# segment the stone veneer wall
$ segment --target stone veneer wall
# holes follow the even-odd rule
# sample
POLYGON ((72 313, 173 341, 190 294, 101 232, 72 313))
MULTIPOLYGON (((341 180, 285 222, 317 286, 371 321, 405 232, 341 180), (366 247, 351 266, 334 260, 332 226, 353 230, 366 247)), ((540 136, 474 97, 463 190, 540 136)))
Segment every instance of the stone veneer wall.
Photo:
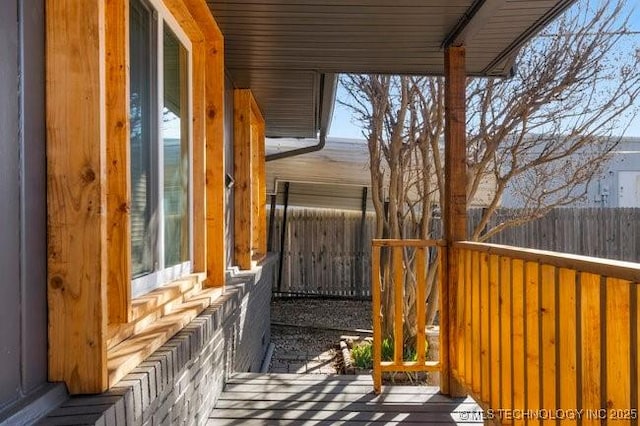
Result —
POLYGON ((70 425, 85 424, 111 426, 134 425, 199 425, 205 423, 208 415, 214 406, 226 380, 232 372, 259 371, 270 340, 270 303, 275 257, 270 257, 263 265, 250 272, 241 272, 230 279, 223 296, 107 392, 99 395, 71 397, 39 423, 46 425, 70 425))

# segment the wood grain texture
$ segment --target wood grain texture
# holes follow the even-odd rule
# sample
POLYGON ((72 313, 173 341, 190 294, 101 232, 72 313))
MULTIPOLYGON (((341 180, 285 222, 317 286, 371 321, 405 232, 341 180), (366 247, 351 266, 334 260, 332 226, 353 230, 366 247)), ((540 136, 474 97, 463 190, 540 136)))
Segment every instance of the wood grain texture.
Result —
MULTIPOLYGON (((555 267, 547 265, 542 265, 541 270, 541 284, 542 288, 541 305, 541 346, 542 350, 541 354, 542 366, 542 406, 546 409, 555 410, 557 406, 556 402, 557 388, 556 373, 557 369, 556 348, 557 337, 556 332, 556 296, 557 298, 555 267)), ((554 424, 556 420, 545 419, 542 424, 554 424)))
POLYGON ((261 258, 262 257, 267 254, 267 216, 266 212, 267 204, 267 190, 266 173, 265 150, 265 126, 264 119, 262 119, 258 127, 257 150, 257 156, 258 196, 257 202, 258 204, 258 218, 257 216, 258 226, 257 250, 261 258))
POLYGON ((500 343, 501 339, 500 328, 500 258, 496 255, 489 255, 489 291, 490 331, 490 357, 491 395, 490 402, 492 407, 501 407, 501 383, 500 376, 501 356, 500 343))
MULTIPOLYGON (((631 384, 630 335, 630 285, 628 281, 608 277, 606 281, 606 299, 605 310, 606 336, 606 408, 614 410, 629 410, 631 406, 631 384)), ((623 417, 614 419, 612 415, 609 421, 616 424, 625 425, 631 424, 631 417, 623 417)))
POLYGON ((251 99, 250 89, 234 89, 234 96, 234 198, 235 214, 234 255, 237 266, 244 270, 249 270, 252 266, 252 249, 253 237, 252 216, 253 199, 252 184, 253 172, 252 168, 251 113, 250 105, 251 99))
POLYGON ((418 248, 416 251, 415 274, 416 278, 416 305, 417 327, 416 339, 417 341, 416 347, 418 364, 424 364, 426 357, 426 311, 426 281, 425 248, 418 248))
POLYGON ((473 317, 472 313, 473 305, 472 294, 473 290, 472 285, 472 277, 475 273, 472 269, 472 251, 464 251, 464 283, 465 281, 464 298, 465 302, 463 311, 464 313, 464 338, 465 342, 464 347, 464 359, 465 363, 464 376, 464 383, 468 388, 472 388, 473 369, 474 365, 473 340, 473 332, 472 325, 473 317))
MULTIPOLYGON (((558 341, 560 357, 558 359, 559 383, 559 388, 558 392, 559 398, 559 407, 563 409, 569 410, 577 407, 577 346, 578 348, 577 335, 576 302, 576 271, 562 268, 559 272, 559 287, 558 291, 559 303, 559 310, 557 313, 559 324, 558 328, 559 332, 558 341)), ((561 419, 560 424, 575 424, 574 421, 567 419, 561 419)))
POLYGON ((206 110, 207 53, 205 41, 200 41, 192 43, 192 124, 193 128, 192 151, 193 203, 193 272, 205 272, 207 268, 207 233, 206 210, 206 110))
POLYGON ((373 347, 373 376, 374 392, 380 395, 382 382, 381 373, 382 350, 381 345, 382 340, 381 311, 381 289, 380 262, 381 248, 374 246, 372 252, 372 264, 371 268, 372 272, 372 303, 373 347))
POLYGON ((224 123, 224 42, 221 36, 214 39, 207 37, 207 50, 206 113, 207 117, 206 126, 206 207, 207 237, 207 286, 223 286, 226 278, 225 197, 224 123))
POLYGON ((500 294, 499 298, 500 312, 500 343, 501 359, 500 363, 501 375, 501 403, 500 408, 510 410, 514 408, 513 403, 513 389, 514 385, 512 373, 512 307, 511 296, 512 292, 511 277, 511 259, 507 257, 500 257, 500 294))
POLYGON ((107 228, 106 223, 107 201, 105 65, 105 0, 90 0, 79 2, 71 0, 48 0, 46 26, 46 74, 48 243, 49 365, 49 381, 65 381, 71 394, 102 392, 107 389, 106 336, 107 318, 107 228))
MULTIPOLYGON (((513 373, 513 408, 520 410, 525 407, 525 356, 524 301, 524 261, 516 259, 512 261, 511 281, 512 285, 512 351, 513 373)), ((514 419, 514 424, 519 425, 525 424, 523 419, 514 419)))
POLYGON ((252 231, 252 259, 257 262, 266 255, 266 193, 265 170, 265 124, 263 116, 252 93, 250 93, 250 104, 251 154, 251 159, 252 179, 251 183, 252 199, 251 213, 252 231))
MULTIPOLYGON (((526 328, 525 332, 526 346, 526 396, 525 407, 529 410, 537 410, 541 408, 540 403, 540 384, 541 380, 540 357, 540 299, 539 295, 540 289, 539 282, 540 268, 538 264, 534 262, 526 262, 525 267, 525 306, 526 328)), ((529 419, 528 424, 539 424, 539 419, 529 419)))
POLYGON ((636 263, 569 254, 550 251, 523 248, 494 244, 470 242, 453 242, 454 246, 525 260, 550 265, 561 268, 573 269, 579 271, 606 276, 610 276, 634 282, 640 282, 640 265, 636 263))
POLYGON ((479 394, 481 389, 481 351, 480 344, 482 331, 480 327, 480 276, 480 257, 481 253, 476 252, 472 252, 471 263, 472 276, 471 277, 471 322, 472 366, 472 375, 471 380, 473 393, 479 394))
MULTIPOLYGON (((466 184, 467 180, 466 147, 466 78, 465 47, 447 47, 444 52, 445 96, 445 179, 443 215, 444 225, 444 239, 449 243, 453 241, 460 241, 466 239, 466 215, 467 201, 466 184)), ((461 307, 456 306, 459 270, 454 267, 449 271, 447 281, 450 312, 450 317, 459 318, 455 311, 461 307)), ((455 352, 460 353, 460 340, 454 341, 452 337, 449 348, 443 348, 449 351, 449 357, 457 362, 449 367, 459 371, 463 369, 460 363, 464 361, 463 356, 456 358, 455 352)), ((461 384, 457 382, 448 371, 444 374, 450 377, 447 386, 449 394, 457 396, 464 394, 461 384)), ((457 261, 454 250, 449 250, 448 265, 454 265, 457 261)), ((456 322, 456 327, 462 327, 462 323, 456 322)), ((452 328, 452 336, 457 332, 452 328)))
POLYGON ((394 247, 392 250, 393 288, 394 318, 393 316, 394 326, 394 360, 395 364, 400 365, 403 359, 403 348, 404 342, 403 333, 404 317, 403 313, 404 309, 404 259, 402 247, 394 247))
POLYGON ((445 51, 445 203, 443 215, 446 241, 460 241, 466 239, 467 197, 466 187, 467 179, 466 144, 466 107, 465 96, 466 84, 465 61, 465 47, 447 47, 445 51))
MULTIPOLYGON (((449 271, 448 254, 449 251, 447 247, 441 247, 438 255, 439 265, 438 276, 438 280, 440 292, 439 304, 440 314, 440 356, 441 370, 440 374, 441 384, 441 392, 445 395, 449 394, 449 386, 452 364, 450 357, 451 353, 455 353, 455 348, 450 348, 452 343, 451 336, 452 331, 455 327, 451 317, 452 309, 455 313, 455 307, 451 307, 456 301, 450 299, 449 295, 448 278, 449 271), (445 351, 441 348, 449 348, 445 351)), ((458 268, 455 264, 451 268, 458 268)))
MULTIPOLYGON (((455 298, 456 308, 455 312, 456 320, 454 334, 451 340, 455 342, 456 355, 455 356, 456 362, 455 369, 459 378, 463 380, 466 375, 466 341, 465 337, 466 325, 465 315, 466 301, 466 265, 465 260, 466 254, 466 250, 453 249, 458 253, 454 260, 457 266, 455 288, 456 300, 455 298)), ((451 274, 454 271, 450 271, 450 280, 451 274)))
POLYGON ((108 304, 108 320, 110 324, 126 323, 130 320, 131 277, 130 202, 131 198, 130 183, 130 162, 129 81, 128 75, 129 61, 129 0, 107 0, 106 5, 105 29, 106 39, 106 88, 107 158, 107 232, 108 282, 107 286, 108 304))
POLYGON ((481 381, 481 390, 480 394, 483 401, 490 401, 491 395, 491 385, 492 377, 490 373, 490 331, 491 333, 489 312, 490 310, 490 291, 489 268, 489 256, 483 253, 480 256, 480 328, 481 332, 480 343, 481 381))
POLYGON ((205 82, 204 111, 205 115, 204 132, 204 160, 205 206, 204 211, 206 247, 203 251, 205 256, 207 278, 205 282, 205 286, 223 286, 226 280, 225 199, 224 117, 225 78, 224 63, 224 41, 223 36, 205 1, 201 0, 182 0, 194 20, 197 24, 204 38, 205 58, 205 82))
MULTIPOLYGON (((601 334, 601 323, 602 319, 601 308, 600 276, 588 273, 581 273, 581 338, 582 366, 581 370, 582 396, 582 407, 587 410, 597 410, 601 408, 601 374, 602 362, 600 354, 600 347, 604 342, 604 338, 601 334)), ((587 418, 582 421, 586 425, 597 425, 601 423, 598 418, 587 418)))

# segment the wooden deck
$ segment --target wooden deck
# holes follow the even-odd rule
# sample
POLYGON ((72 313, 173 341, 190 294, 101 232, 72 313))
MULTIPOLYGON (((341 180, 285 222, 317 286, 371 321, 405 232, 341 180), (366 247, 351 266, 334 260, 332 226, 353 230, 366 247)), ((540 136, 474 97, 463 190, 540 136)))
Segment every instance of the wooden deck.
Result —
POLYGON ((238 373, 230 379, 210 416, 207 425, 242 425, 347 424, 351 425, 366 424, 370 425, 393 424, 409 425, 416 424, 482 424, 480 416, 481 410, 471 398, 450 398, 439 394, 437 387, 411 386, 384 386, 381 395, 374 395, 371 376, 347 376, 300 374, 268 374, 238 373))

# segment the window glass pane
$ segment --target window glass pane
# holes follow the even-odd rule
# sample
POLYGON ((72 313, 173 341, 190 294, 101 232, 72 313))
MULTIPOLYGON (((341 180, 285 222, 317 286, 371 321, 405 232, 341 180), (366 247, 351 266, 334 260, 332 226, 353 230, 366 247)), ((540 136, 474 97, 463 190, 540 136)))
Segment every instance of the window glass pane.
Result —
POLYGON ((153 181, 156 179, 153 172, 153 145, 154 132, 152 128, 157 121, 152 118, 154 114, 153 77, 152 59, 156 57, 152 51, 152 35, 153 28, 150 11, 138 1, 131 1, 130 6, 130 154, 131 192, 131 257, 133 278, 153 272, 155 261, 155 234, 153 220, 157 209, 153 194, 153 181))
POLYGON ((164 219, 164 255, 165 267, 169 267, 189 260, 189 150, 188 127, 187 52, 174 34, 165 25, 163 41, 163 71, 164 95, 162 132, 163 138, 162 146, 164 161, 163 167, 164 177, 163 199, 164 219))

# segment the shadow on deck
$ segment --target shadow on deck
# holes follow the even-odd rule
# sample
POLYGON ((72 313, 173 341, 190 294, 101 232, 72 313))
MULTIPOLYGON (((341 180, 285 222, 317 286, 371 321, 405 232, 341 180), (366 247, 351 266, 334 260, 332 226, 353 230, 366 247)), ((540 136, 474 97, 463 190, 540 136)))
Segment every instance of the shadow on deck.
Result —
POLYGON ((411 386, 384 386, 381 395, 374 395, 371 376, 354 376, 239 373, 231 377, 210 416, 207 425, 244 425, 343 424, 355 425, 360 424, 482 424, 481 410, 471 398, 450 398, 440 394, 437 387, 411 386))

